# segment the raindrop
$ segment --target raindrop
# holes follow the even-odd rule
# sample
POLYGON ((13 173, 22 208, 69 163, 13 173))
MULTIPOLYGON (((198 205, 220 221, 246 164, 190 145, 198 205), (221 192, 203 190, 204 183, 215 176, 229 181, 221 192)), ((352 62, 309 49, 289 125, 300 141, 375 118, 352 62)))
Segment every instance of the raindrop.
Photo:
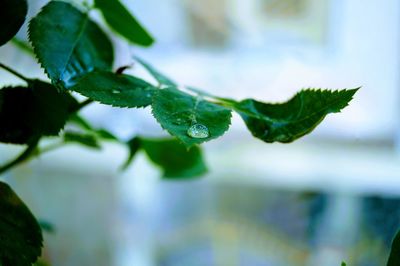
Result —
POLYGON ((113 89, 112 92, 114 94, 118 94, 122 92, 118 89, 113 89))
POLYGON ((193 138, 197 138, 201 139, 209 137, 209 130, 205 125, 199 124, 194 124, 187 130, 187 134, 191 137, 193 138))

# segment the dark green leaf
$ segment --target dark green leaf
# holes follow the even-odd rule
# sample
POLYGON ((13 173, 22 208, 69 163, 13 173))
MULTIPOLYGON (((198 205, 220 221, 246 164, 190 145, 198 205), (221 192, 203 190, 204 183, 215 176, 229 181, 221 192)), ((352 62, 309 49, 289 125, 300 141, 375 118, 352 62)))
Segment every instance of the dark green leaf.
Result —
POLYGON ((30 83, 29 87, 7 87, 0 90, 0 142, 20 144, 30 143, 34 139, 41 136, 53 136, 58 135, 59 131, 63 128, 69 115, 69 111, 76 102, 68 93, 58 91, 55 87, 50 84, 35 80, 30 83))
POLYGON ((63 87, 68 88, 74 85, 77 78, 90 72, 96 70, 111 70, 113 59, 113 50, 112 45, 109 39, 95 23, 90 20, 87 13, 83 13, 70 4, 65 2, 57 1, 50 1, 41 11, 36 17, 32 19, 29 25, 29 38, 40 63, 54 84, 63 87))
POLYGON ((28 208, 6 183, 0 182, 0 265, 9 266, 13 265, 18 266, 31 266, 37 259, 41 255, 41 251, 43 239, 40 227, 38 223, 28 208))
POLYGON ((177 84, 169 78, 165 76, 165 75, 161 73, 149 64, 143 60, 135 56, 134 59, 136 60, 150 73, 160 84, 170 86, 177 86, 177 84))
POLYGON ((175 136, 188 147, 217 138, 224 134, 230 125, 231 114, 231 110, 213 103, 207 101, 199 97, 195 97, 172 88, 166 88, 158 91, 153 98, 153 105, 152 103, 153 114, 162 127, 168 131, 171 135, 175 136), (201 125, 207 129, 208 129, 208 137, 198 138, 193 138, 188 135, 188 129, 195 125, 201 125))
POLYGON ((239 113, 245 122, 248 128, 254 136, 268 143, 276 142, 289 143, 311 132, 324 118, 327 114, 331 113, 340 112, 343 108, 347 106, 357 89, 350 90, 333 91, 321 90, 304 90, 298 93, 286 103, 278 104, 272 104, 259 102, 252 99, 248 99, 233 104, 234 109, 239 113))
POLYGON ((120 74, 115 74, 111 72, 101 71, 94 71, 79 79, 76 85, 70 89, 78 92, 87 97, 105 104, 121 107, 144 107, 150 105, 152 100, 152 96, 155 90, 153 86, 143 80, 128 75, 120 74))
POLYGON ((132 162, 134 157, 141 147, 141 140, 139 137, 135 137, 133 138, 127 142, 127 145, 129 149, 129 155, 126 161, 122 167, 120 168, 123 170, 124 170, 129 167, 129 166, 132 162))
POLYGON ((0 34, 0 46, 6 43, 13 38, 23 24, 24 23, 28 8, 26 0, 1 0, 0 5, 0 23, 1 27, 0 34))
POLYGON ((65 132, 64 137, 64 141, 68 143, 75 143, 80 144, 87 147, 96 149, 100 149, 101 147, 97 140, 97 139, 94 135, 90 134, 74 132, 65 132))
POLYGON ((387 264, 387 266, 396 266, 400 265, 400 230, 396 235, 393 240, 389 257, 387 264))
POLYGON ((187 178, 196 177, 204 174, 208 171, 203 159, 202 153, 199 147, 193 147, 188 150, 185 146, 175 139, 141 139, 142 147, 152 162, 153 162, 163 169, 163 178, 187 178))
POLYGON ((341 266, 346 266, 347 265, 344 261, 343 263, 342 261, 341 266))
POLYGON ((102 13, 104 18, 109 26, 118 33, 124 37, 129 41, 135 44, 145 46, 149 46, 153 44, 154 40, 150 35, 140 24, 126 8, 122 5, 120 1, 116 0, 95 0, 95 7, 99 9, 102 13))

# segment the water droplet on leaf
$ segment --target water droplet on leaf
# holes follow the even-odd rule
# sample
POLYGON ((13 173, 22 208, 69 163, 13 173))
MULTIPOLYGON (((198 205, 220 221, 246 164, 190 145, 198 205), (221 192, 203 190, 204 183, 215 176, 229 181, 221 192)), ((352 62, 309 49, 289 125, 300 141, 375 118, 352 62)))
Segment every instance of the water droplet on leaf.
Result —
POLYGON ((112 92, 114 94, 118 94, 122 92, 118 89, 113 89, 112 92))
POLYGON ((205 125, 199 124, 194 124, 188 129, 187 133, 190 137, 195 138, 199 138, 201 139, 209 137, 209 130, 205 125))

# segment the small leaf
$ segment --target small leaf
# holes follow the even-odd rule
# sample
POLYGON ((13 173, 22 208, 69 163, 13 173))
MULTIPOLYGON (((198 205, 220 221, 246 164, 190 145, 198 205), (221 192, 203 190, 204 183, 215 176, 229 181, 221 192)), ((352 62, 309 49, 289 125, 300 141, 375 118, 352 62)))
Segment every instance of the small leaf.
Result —
POLYGON ((173 86, 173 87, 177 86, 177 84, 169 78, 165 76, 165 75, 161 73, 149 64, 142 59, 136 56, 134 56, 134 59, 140 63, 154 78, 158 81, 160 85, 173 86))
POLYGON ((138 137, 134 137, 126 143, 129 149, 129 155, 126 161, 121 168, 123 170, 127 169, 132 162, 134 157, 141 147, 141 139, 138 137))
POLYGON ((347 266, 347 265, 344 261, 343 263, 342 261, 341 266, 347 266))
POLYGON ((105 104, 120 107, 144 107, 150 105, 155 89, 152 85, 142 80, 132 76, 121 74, 115 74, 111 72, 101 71, 94 71, 79 79, 76 85, 71 88, 71 90, 78 92, 87 97, 105 104))
POLYGON ((327 114, 339 112, 347 106, 358 89, 333 91, 313 90, 304 90, 298 93, 286 103, 276 104, 272 104, 259 102, 252 99, 247 99, 237 103, 230 102, 235 110, 239 113, 245 122, 248 128, 254 136, 268 143, 276 142, 287 143, 291 142, 311 132, 324 118, 327 114))
POLYGON ((153 105, 152 103, 153 114, 162 127, 168 131, 171 135, 175 136, 187 146, 190 147, 197 144, 217 138, 223 135, 230 125, 231 114, 231 110, 213 103, 207 101, 199 97, 195 97, 172 88, 168 88, 157 91, 153 99, 153 105), (207 129, 208 129, 208 137, 202 138, 204 137, 198 138, 189 135, 191 128, 196 125, 200 125, 207 129))
POLYGON ((55 233, 55 228, 54 224, 46 220, 39 219, 38 222, 39 225, 42 230, 43 231, 49 233, 55 233))
POLYGON ((132 43, 144 46, 149 46, 153 44, 154 40, 150 35, 140 24, 134 16, 122 5, 120 1, 116 0, 95 0, 95 7, 99 9, 102 13, 104 18, 109 26, 114 30, 125 38, 132 43))
POLYGON ((142 147, 152 162, 163 168, 163 177, 168 179, 183 178, 189 178, 201 176, 207 172, 207 168, 203 159, 202 152, 199 147, 193 147, 188 150, 185 146, 175 139, 141 139, 142 147))
POLYGON ((54 84, 66 88, 73 86, 78 78, 86 74, 95 70, 111 70, 113 59, 113 48, 109 39, 95 23, 90 20, 87 13, 83 13, 69 3, 58 1, 51 1, 46 5, 36 17, 32 19, 29 25, 29 38, 32 44, 35 53, 40 63, 54 84))
POLYGON ((80 144, 87 147, 95 149, 101 149, 101 147, 97 140, 97 139, 94 135, 90 134, 74 132, 72 132, 68 131, 70 132, 65 132, 64 137, 64 141, 67 143, 75 143, 80 144))
POLYGON ((95 130, 95 133, 101 138, 105 140, 114 141, 119 141, 119 139, 117 137, 107 130, 103 129, 97 129, 99 130, 95 130))
POLYGON ((78 127, 87 131, 92 131, 94 130, 88 121, 87 121, 82 117, 78 114, 76 113, 71 115, 70 116, 68 122, 71 124, 75 125, 78 127))
POLYGON ((6 43, 16 35, 20 28, 23 24, 25 20, 28 8, 26 0, 2 0, 0 4, 0 24, 2 28, 0 32, 0 47, 6 43))
POLYGON ((56 136, 64 126, 70 111, 76 103, 75 99, 67 93, 58 91, 53 85, 37 80, 33 80, 28 87, 6 87, 0 90, 0 142, 19 144, 26 144, 41 136, 56 136))
POLYGON ((400 231, 399 231, 394 238, 392 244, 390 254, 388 259, 387 266, 396 266, 400 265, 400 231))
POLYGON ((0 182, 0 265, 9 266, 7 265, 26 266, 31 266, 41 254, 42 243, 43 241, 41 229, 37 221, 28 208, 6 183, 0 182))

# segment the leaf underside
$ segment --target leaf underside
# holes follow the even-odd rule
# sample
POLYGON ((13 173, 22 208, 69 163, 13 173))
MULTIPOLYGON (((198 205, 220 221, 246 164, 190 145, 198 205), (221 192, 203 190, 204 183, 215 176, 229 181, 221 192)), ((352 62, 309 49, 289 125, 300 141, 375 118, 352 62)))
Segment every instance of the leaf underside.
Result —
POLYGON ((228 129, 230 125, 231 114, 231 110, 229 109, 177 90, 173 88, 165 88, 167 89, 158 90, 153 97, 152 110, 154 116, 164 129, 168 131, 172 135, 176 137, 188 147, 208 141, 222 136, 228 129), (194 124, 200 124, 206 126, 209 131, 209 136, 206 138, 193 138, 188 135, 187 130, 194 124))
POLYGON ((34 139, 41 136, 56 136, 64 126, 69 115, 70 110, 78 103, 68 93, 60 92, 52 85, 35 79, 28 87, 6 87, 0 90, 0 142, 19 144, 25 144, 29 143, 34 139))
POLYGON ((74 85, 79 77, 95 70, 111 70, 113 59, 113 48, 109 39, 95 23, 90 20, 87 13, 83 13, 69 3, 58 1, 51 1, 46 5, 36 17, 32 19, 29 25, 29 38, 32 44, 35 53, 41 65, 45 70, 52 82, 59 87, 68 88, 74 85))
POLYGON ((102 13, 105 20, 110 27, 115 31, 132 43, 144 46, 148 46, 152 45, 154 41, 153 37, 149 34, 131 14, 121 3, 120 1, 116 0, 111 1, 109 0, 95 0, 95 7, 99 9, 102 13))
POLYGON ((99 102, 110 105, 120 107, 144 107, 150 105, 152 97, 156 89, 150 84, 143 80, 132 76, 121 74, 115 74, 111 72, 103 71, 95 71, 90 73, 89 73, 78 80, 75 86, 71 87, 70 89, 99 102))
POLYGON ((269 143, 275 142, 288 143, 293 141, 311 132, 324 118, 327 114, 339 112, 350 102, 357 89, 335 91, 321 90, 314 90, 308 89, 300 92, 287 102, 280 104, 272 104, 260 102, 252 99, 247 99, 233 104, 234 108, 242 117, 248 128, 255 137, 269 143))
POLYGON ((2 0, 0 6, 0 23, 1 27, 0 34, 0 46, 6 43, 15 36, 23 24, 25 20, 28 8, 26 0, 2 0))
POLYGON ((41 229, 38 223, 28 208, 19 198, 6 183, 0 182, 0 265, 31 266, 41 254, 42 243, 43 241, 41 229))

